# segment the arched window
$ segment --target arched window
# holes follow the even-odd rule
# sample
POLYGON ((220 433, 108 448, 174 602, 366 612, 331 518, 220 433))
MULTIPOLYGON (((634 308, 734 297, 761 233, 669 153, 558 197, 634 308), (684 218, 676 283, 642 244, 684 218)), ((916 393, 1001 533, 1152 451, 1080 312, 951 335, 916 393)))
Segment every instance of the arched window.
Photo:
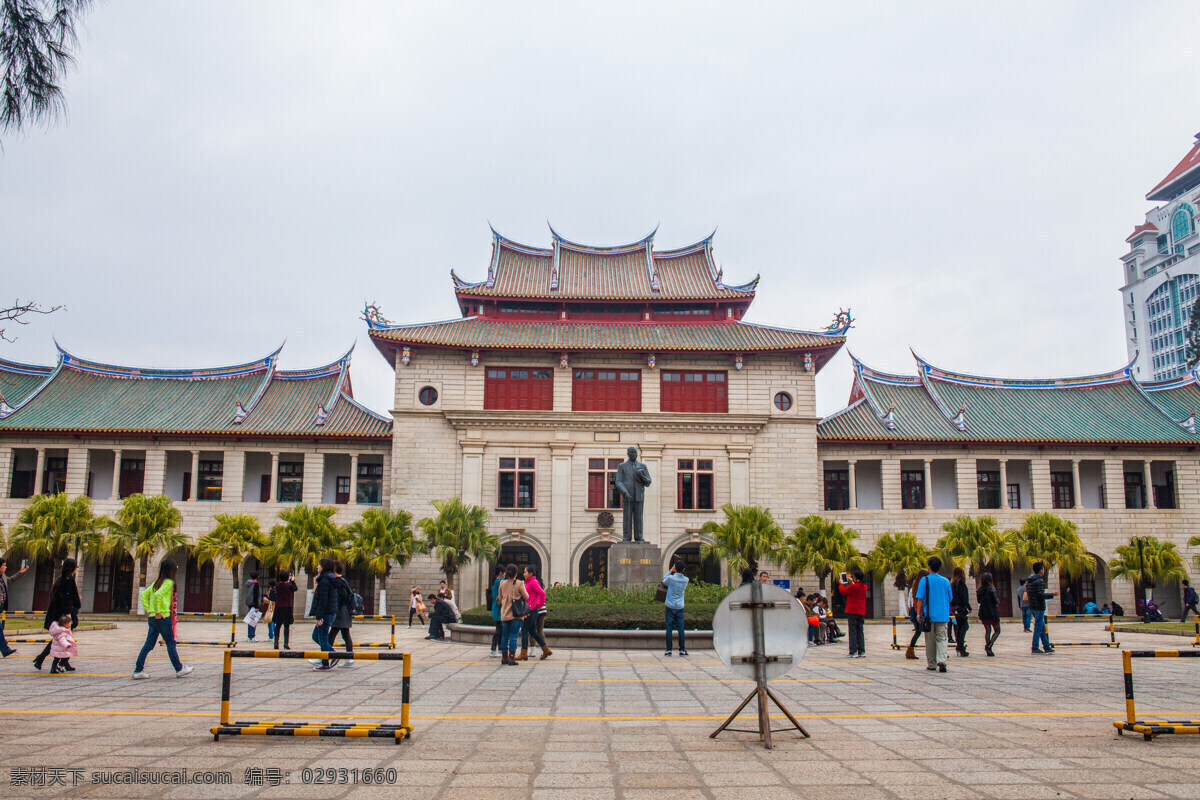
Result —
POLYGON ((1171 233, 1172 239, 1175 244, 1175 252, 1179 253, 1183 253, 1183 247, 1180 243, 1181 240, 1191 234, 1194 230, 1194 226, 1193 213, 1190 205, 1185 204, 1178 209, 1172 217, 1171 228, 1171 233))

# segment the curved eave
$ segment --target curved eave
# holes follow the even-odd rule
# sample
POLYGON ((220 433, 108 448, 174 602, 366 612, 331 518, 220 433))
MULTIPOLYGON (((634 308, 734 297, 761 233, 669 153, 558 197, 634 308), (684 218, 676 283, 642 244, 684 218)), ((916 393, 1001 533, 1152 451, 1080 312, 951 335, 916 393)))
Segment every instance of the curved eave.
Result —
POLYGON ((833 443, 920 444, 971 446, 977 445, 990 446, 1010 444, 1028 446, 1047 445, 1051 446, 1130 447, 1150 447, 1177 448, 1182 446, 1191 449, 1200 448, 1200 439, 1161 440, 1145 439, 1112 440, 1104 439, 1005 438, 924 438, 904 435, 872 437, 868 436, 842 436, 834 437, 824 436, 818 431, 818 441, 825 443, 833 443))
POLYGON ((190 369, 175 369, 147 368, 112 364, 80 358, 64 348, 55 340, 55 345, 62 364, 71 369, 116 377, 146 379, 191 380, 215 379, 242 375, 269 369, 272 362, 276 360, 284 345, 282 344, 274 351, 264 357, 240 364, 215 367, 206 367, 190 369))
POLYGON ((583 253, 601 255, 611 255, 628 253, 646 249, 651 245, 658 229, 657 225, 649 234, 636 241, 628 243, 608 246, 587 245, 564 238, 547 222, 555 244, 563 248, 583 253))
POLYGON ((933 380, 997 388, 1028 389, 1056 389, 1089 388, 1106 385, 1132 382, 1131 370, 1137 356, 1119 369, 1107 372, 1081 376, 1058 378, 998 378, 951 371, 936 367, 913 351, 911 352, 919 367, 919 376, 923 382, 927 377, 933 380))
MULTIPOLYGON (((390 440, 392 433, 360 434, 324 431, 319 428, 308 430, 271 432, 271 431, 242 430, 235 428, 212 430, 195 430, 140 428, 129 429, 60 427, 32 428, 9 427, 0 430, 0 437, 10 434, 44 435, 129 436, 139 436, 208 438, 265 439, 277 438, 298 439, 332 439, 390 440)), ((368 409, 362 409, 382 421, 389 422, 368 409)))
POLYGON ((566 294, 557 291, 535 293, 499 292, 482 284, 474 284, 467 288, 456 290, 456 295, 463 297, 486 297, 493 300, 514 299, 522 300, 531 299, 559 300, 570 301, 590 300, 600 302, 636 302, 667 303, 684 301, 689 302, 717 302, 727 300, 746 299, 754 300, 756 290, 722 286, 715 288, 713 294, 682 295, 655 293, 601 297, 566 294))

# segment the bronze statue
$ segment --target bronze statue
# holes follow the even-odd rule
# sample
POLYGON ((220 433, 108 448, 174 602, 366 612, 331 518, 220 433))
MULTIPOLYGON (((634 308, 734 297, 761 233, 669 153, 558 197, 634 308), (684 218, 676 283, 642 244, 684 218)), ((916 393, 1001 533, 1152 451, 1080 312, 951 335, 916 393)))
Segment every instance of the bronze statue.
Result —
POLYGON ((645 487, 651 485, 651 477, 645 464, 637 461, 638 452, 636 447, 630 446, 627 451, 628 459, 619 466, 616 473, 615 483, 622 496, 623 522, 623 542, 643 542, 643 508, 645 487))

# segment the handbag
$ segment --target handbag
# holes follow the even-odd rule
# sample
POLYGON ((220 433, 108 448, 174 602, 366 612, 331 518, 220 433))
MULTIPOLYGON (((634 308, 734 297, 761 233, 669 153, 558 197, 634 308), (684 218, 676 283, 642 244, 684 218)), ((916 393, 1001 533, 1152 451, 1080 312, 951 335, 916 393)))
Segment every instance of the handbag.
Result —
POLYGON ((920 629, 927 633, 933 631, 933 624, 928 612, 930 596, 929 593, 928 575, 925 579, 926 596, 924 600, 920 622, 920 629))
POLYGON ((665 602, 668 591, 668 587, 664 578, 657 586, 655 590, 654 601, 657 602, 665 602))
MULTIPOLYGON (((521 597, 519 593, 511 600, 511 612, 514 619, 520 619, 526 617, 532 612, 527 600, 521 597)), ((517 582, 515 579, 512 584, 512 586, 515 592, 517 582)))
POLYGON ((264 623, 270 623, 273 621, 273 617, 276 605, 275 602, 269 602, 268 609, 263 615, 260 621, 264 623))

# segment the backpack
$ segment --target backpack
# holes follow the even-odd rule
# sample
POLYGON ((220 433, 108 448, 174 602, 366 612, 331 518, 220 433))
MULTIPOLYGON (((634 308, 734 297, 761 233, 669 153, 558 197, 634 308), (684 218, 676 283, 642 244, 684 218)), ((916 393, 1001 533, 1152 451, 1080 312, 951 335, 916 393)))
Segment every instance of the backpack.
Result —
POLYGON ((352 603, 353 614, 357 616, 365 614, 365 605, 363 599, 359 593, 353 592, 352 603))
POLYGON ((258 607, 260 598, 260 585, 258 581, 252 580, 243 587, 243 603, 249 607, 258 607))
POLYGON ((1197 593, 1194 587, 1188 586, 1184 594, 1184 601, 1185 605, 1197 604, 1197 593))

